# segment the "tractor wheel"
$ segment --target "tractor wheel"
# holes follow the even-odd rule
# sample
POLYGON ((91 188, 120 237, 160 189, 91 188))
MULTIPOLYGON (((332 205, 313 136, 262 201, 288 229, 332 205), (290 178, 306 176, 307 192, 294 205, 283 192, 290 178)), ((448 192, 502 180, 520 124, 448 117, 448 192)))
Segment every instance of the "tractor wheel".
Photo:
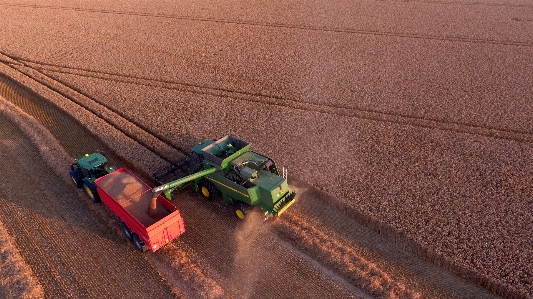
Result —
POLYGON ((247 205, 243 203, 236 203, 234 206, 234 214, 238 219, 243 220, 245 219, 247 213, 247 209, 248 209, 247 205))
POLYGON ((198 189, 200 193, 202 196, 203 197, 208 200, 212 200, 215 198, 217 191, 216 187, 210 182, 206 180, 202 180, 199 184, 198 189))
POLYGON ((132 233, 132 239, 135 246, 139 251, 144 252, 145 252, 144 247, 144 242, 140 240, 139 236, 138 235, 134 233, 133 235, 132 233))
POLYGON ((70 171, 70 176, 73 182, 76 187, 81 188, 83 184, 83 183, 80 179, 79 175, 79 171, 76 169, 70 171))
POLYGON ((122 222, 122 228, 125 235, 127 239, 131 241, 133 238, 133 237, 132 233, 130 229, 126 224, 127 223, 122 222))
POLYGON ((84 182, 83 186, 86 193, 90 199, 94 202, 99 202, 100 200, 100 199, 96 191, 90 187, 86 184, 84 182))

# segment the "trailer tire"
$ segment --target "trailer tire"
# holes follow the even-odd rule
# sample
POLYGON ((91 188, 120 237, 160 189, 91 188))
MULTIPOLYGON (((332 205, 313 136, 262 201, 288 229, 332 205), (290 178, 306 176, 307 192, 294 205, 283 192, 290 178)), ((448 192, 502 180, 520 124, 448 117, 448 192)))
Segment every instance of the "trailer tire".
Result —
POLYGON ((203 180, 199 183, 198 190, 202 196, 203 197, 206 199, 211 201, 212 200, 215 198, 217 191, 216 187, 210 182, 206 180, 203 180))
POLYGON ((100 198, 99 198, 98 194, 94 188, 95 187, 91 188, 87 183, 84 183, 83 186, 86 193, 90 199, 94 202, 100 202, 100 198))
POLYGON ((127 224, 123 222, 121 223, 123 231, 127 239, 131 241, 133 240, 133 236, 131 231, 129 227, 126 225, 127 224))
POLYGON ((234 215, 240 220, 244 220, 246 217, 248 207, 246 204, 242 203, 239 202, 234 205, 234 215))
POLYGON ((134 233, 133 235, 132 233, 132 240, 135 246, 139 251, 144 252, 145 252, 144 246, 144 242, 140 240, 140 239, 138 235, 134 233))

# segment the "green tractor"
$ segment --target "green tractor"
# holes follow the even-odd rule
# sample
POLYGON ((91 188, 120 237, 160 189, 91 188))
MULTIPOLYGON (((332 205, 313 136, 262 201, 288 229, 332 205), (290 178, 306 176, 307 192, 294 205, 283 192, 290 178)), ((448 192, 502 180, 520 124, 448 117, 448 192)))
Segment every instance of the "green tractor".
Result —
POLYGON ((77 159, 75 163, 71 164, 69 174, 76 187, 81 188, 83 187, 90 199, 95 202, 99 202, 100 200, 98 193, 96 191, 96 187, 94 183, 96 179, 115 171, 114 167, 108 165, 106 157, 100 152, 89 154, 87 154, 77 159))
POLYGON ((206 140, 195 146, 190 154, 181 160, 152 175, 155 180, 161 184, 153 189, 154 194, 163 193, 167 199, 171 200, 173 193, 188 185, 196 192, 200 193, 205 199, 212 200, 218 196, 222 197, 223 204, 233 206, 234 215, 241 220, 245 218, 248 208, 256 205, 265 212, 265 216, 279 216, 294 203, 296 195, 295 191, 290 192, 285 173, 280 174, 273 160, 250 150, 251 144, 229 135, 217 140, 206 140))

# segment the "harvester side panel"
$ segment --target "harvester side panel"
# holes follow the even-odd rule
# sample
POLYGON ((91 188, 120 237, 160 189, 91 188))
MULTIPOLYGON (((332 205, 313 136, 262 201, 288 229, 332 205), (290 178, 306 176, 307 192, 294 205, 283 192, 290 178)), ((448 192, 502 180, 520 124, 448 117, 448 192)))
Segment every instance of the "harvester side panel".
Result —
POLYGON ((218 172, 205 177, 214 184, 221 193, 225 195, 230 197, 235 200, 244 202, 250 205, 254 205, 258 203, 258 191, 256 187, 247 188, 238 184, 235 182, 224 177, 218 172))

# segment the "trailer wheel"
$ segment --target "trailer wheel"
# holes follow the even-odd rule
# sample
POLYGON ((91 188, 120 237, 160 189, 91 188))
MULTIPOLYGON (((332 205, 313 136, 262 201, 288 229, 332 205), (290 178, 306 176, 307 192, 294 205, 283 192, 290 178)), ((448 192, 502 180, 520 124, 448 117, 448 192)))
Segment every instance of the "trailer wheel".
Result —
POLYGON ((84 189, 89 198, 94 202, 99 202, 100 200, 99 196, 98 195, 95 190, 90 187, 85 183, 84 184, 84 189))
POLYGON ((215 186, 210 182, 206 180, 202 180, 199 184, 199 191, 202 196, 203 197, 208 200, 212 200, 215 198, 217 190, 215 186))
POLYGON ((243 220, 245 219, 247 213, 247 209, 248 207, 243 203, 236 203, 234 207, 234 214, 238 219, 243 220))
POLYGON ((145 252, 144 246, 144 242, 140 240, 139 236, 138 235, 134 233, 133 235, 132 233, 132 239, 135 246, 139 251, 144 252, 145 252))
POLYGON ((127 239, 131 241, 133 238, 132 233, 130 229, 126 224, 127 223, 122 222, 122 228, 125 235, 127 239))

